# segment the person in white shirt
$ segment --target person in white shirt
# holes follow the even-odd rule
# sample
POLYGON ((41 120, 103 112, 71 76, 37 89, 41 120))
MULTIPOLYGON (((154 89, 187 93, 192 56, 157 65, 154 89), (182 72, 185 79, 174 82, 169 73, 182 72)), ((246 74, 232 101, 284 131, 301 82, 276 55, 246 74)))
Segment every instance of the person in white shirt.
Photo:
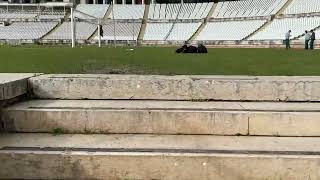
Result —
POLYGON ((285 35, 285 39, 286 49, 292 48, 290 46, 290 44, 291 30, 289 30, 285 35))
POLYGON ((306 29, 305 34, 305 50, 308 50, 309 48, 309 43, 311 35, 306 29))

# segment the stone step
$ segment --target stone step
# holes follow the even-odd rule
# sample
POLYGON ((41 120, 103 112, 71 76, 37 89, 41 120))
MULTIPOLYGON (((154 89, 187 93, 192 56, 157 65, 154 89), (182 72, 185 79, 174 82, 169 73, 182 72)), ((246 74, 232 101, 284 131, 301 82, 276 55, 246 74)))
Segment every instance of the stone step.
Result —
POLYGON ((3 101, 15 98, 22 95, 26 94, 28 90, 28 83, 27 79, 34 76, 40 75, 41 74, 31 73, 0 73, 0 102, 3 101))
POLYGON ((320 101, 320 77, 292 77, 274 76, 270 77, 258 76, 158 76, 128 75, 65 75, 44 75, 29 79, 30 84, 36 97, 46 99, 151 99, 174 100, 223 100, 246 101, 320 101))
POLYGON ((320 136, 320 123, 319 119, 320 115, 320 103, 256 102, 222 102, 216 101, 208 102, 174 101, 136 100, 32 100, 13 105, 2 110, 2 122, 4 129, 10 132, 45 132, 110 134, 199 134, 224 135, 253 135, 276 136, 320 136))
POLYGON ((174 180, 181 179, 185 180, 194 179, 205 180, 209 179, 224 180, 244 179, 248 180, 259 179, 286 179, 295 180, 320 178, 319 168, 320 154, 320 138, 310 137, 247 137, 192 135, 106 135, 83 135, 75 134, 71 135, 33 134, 18 134, 0 134, 0 158, 1 164, 0 177, 4 179, 104 179, 112 180, 125 179, 151 179, 174 180))
POLYGON ((1 120, 1 110, 3 106, 6 106, 26 97, 29 89, 28 88, 28 81, 27 79, 34 76, 40 75, 41 74, 29 73, 0 73, 0 133, 5 130, 4 129, 3 124, 1 120))

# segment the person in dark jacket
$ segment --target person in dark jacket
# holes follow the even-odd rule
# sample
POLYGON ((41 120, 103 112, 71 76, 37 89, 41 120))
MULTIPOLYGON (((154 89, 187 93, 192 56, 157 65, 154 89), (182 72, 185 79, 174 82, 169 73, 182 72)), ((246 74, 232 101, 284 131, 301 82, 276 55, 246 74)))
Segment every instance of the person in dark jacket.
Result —
POLYGON ((311 32, 310 41, 310 49, 313 50, 314 48, 315 34, 316 33, 312 30, 309 32, 311 32))
POLYGON ((188 46, 188 42, 186 41, 185 41, 183 46, 175 51, 177 52, 175 53, 185 53, 187 50, 188 46))
POLYGON ((183 46, 182 47, 177 49, 176 52, 177 53, 207 53, 207 49, 203 44, 199 43, 198 46, 198 47, 191 45, 186 42, 185 42, 183 46))
POLYGON ((207 48, 201 43, 199 43, 198 46, 198 53, 208 53, 207 48))
POLYGON ((196 47, 192 45, 188 46, 186 53, 197 53, 198 51, 197 47, 196 47))
POLYGON ((104 33, 103 30, 102 25, 99 25, 99 27, 100 31, 99 29, 100 33, 101 34, 99 34, 102 38, 104 33))

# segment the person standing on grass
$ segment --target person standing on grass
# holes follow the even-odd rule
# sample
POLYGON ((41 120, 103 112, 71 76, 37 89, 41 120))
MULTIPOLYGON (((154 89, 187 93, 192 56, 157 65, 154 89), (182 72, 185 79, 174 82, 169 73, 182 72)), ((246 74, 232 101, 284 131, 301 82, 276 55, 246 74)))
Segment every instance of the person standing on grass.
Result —
POLYGON ((311 35, 310 34, 306 29, 305 34, 305 50, 308 50, 309 48, 309 43, 311 35))
POLYGON ((285 35, 285 39, 286 49, 292 48, 290 46, 290 44, 291 30, 289 30, 285 35))
POLYGON ((103 30, 103 26, 101 25, 99 25, 99 29, 100 33, 99 36, 103 37, 104 35, 102 34, 104 34, 103 30))
POLYGON ((314 48, 315 34, 316 33, 312 30, 311 29, 310 43, 310 49, 313 50, 314 48))

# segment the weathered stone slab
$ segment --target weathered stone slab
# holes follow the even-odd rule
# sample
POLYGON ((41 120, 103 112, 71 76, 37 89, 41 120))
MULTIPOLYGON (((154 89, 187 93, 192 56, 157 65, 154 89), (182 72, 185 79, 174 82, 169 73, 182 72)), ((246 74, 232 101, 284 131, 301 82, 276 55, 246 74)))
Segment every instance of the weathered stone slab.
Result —
POLYGON ((251 116, 249 122, 250 126, 249 133, 251 135, 260 135, 281 136, 320 136, 320 123, 319 119, 320 115, 320 112, 293 112, 289 113, 277 112, 272 113, 257 113, 251 116))
POLYGON ((319 164, 320 156, 298 155, 270 155, 248 154, 217 154, 213 153, 209 154, 183 153, 150 153, 146 152, 142 153, 122 152, 98 152, 76 151, 17 151, 11 150, 9 151, 0 151, 0 160, 2 163, 0 170, 0 177, 6 179, 106 179, 110 180, 129 179, 151 179, 174 180, 193 180, 191 179, 204 180, 210 179, 219 180, 227 180, 244 179, 248 180, 283 179, 297 180, 306 179, 320 179, 319 164))
POLYGON ((44 75, 30 79, 30 83, 36 96, 40 98, 61 99, 159 99, 182 100, 235 100, 258 101, 320 101, 320 77, 293 77, 275 76, 269 77, 259 76, 152 76, 130 75, 44 75))
MULTIPOLYGON (((36 75, 38 74, 26 73, 0 73, 0 116, 1 118, 1 108, 7 104, 12 103, 13 100, 15 100, 14 98, 21 96, 27 93, 28 89, 28 83, 27 79, 36 75)), ((4 125, 1 119, 0 117, 0 131, 0 132, 4 131, 4 125)))
POLYGON ((36 75, 38 74, 30 73, 0 73, 0 101, 5 100, 11 99, 27 93, 28 86, 28 82, 27 79, 36 75))
POLYGON ((107 134, 112 133, 181 134, 200 134, 223 135, 255 135, 278 136, 320 136, 320 122, 318 117, 320 116, 320 103, 296 103, 274 102, 202 102, 180 101, 168 101, 124 100, 120 101, 116 100, 34 100, 17 104, 9 107, 3 110, 2 119, 6 130, 12 132, 52 132, 58 129, 61 131, 71 133, 100 133, 107 134))
POLYGON ((213 151, 228 151, 259 152, 286 152, 300 154, 315 154, 320 153, 320 138, 316 137, 280 137, 258 136, 223 136, 201 135, 164 135, 142 134, 69 134, 58 134, 54 135, 46 133, 9 133, 0 135, 0 149, 7 147, 15 147, 26 148, 30 147, 37 148, 65 148, 69 149, 73 148, 80 149, 127 149, 133 151, 133 149, 158 150, 173 149, 178 151, 191 150, 195 150, 204 151, 208 150, 213 151))
MULTIPOLYGON (((210 105, 214 108, 222 108, 226 106, 222 103, 211 103, 183 102, 167 102, 151 101, 147 102, 123 101, 90 101, 86 100, 78 101, 52 101, 49 100, 45 101, 33 101, 20 104, 4 109, 2 118, 4 123, 5 129, 12 132, 52 132, 57 129, 70 133, 120 133, 175 134, 207 134, 230 135, 248 135, 248 116, 246 112, 227 111, 227 112, 210 110, 206 105, 210 105)), ((237 109, 241 107, 236 104, 232 105, 237 109)))
POLYGON ((183 136, 125 135, 61 135, 55 136, 48 134, 31 134, 6 134, 0 135, 0 159, 1 163, 0 178, 5 179, 106 179, 110 180, 129 179, 151 179, 174 180, 196 179, 203 180, 211 179, 220 180, 226 180, 243 179, 247 180, 266 179, 288 179, 292 180, 311 179, 320 179, 320 173, 319 138, 273 137, 245 137, 215 136, 183 136))

